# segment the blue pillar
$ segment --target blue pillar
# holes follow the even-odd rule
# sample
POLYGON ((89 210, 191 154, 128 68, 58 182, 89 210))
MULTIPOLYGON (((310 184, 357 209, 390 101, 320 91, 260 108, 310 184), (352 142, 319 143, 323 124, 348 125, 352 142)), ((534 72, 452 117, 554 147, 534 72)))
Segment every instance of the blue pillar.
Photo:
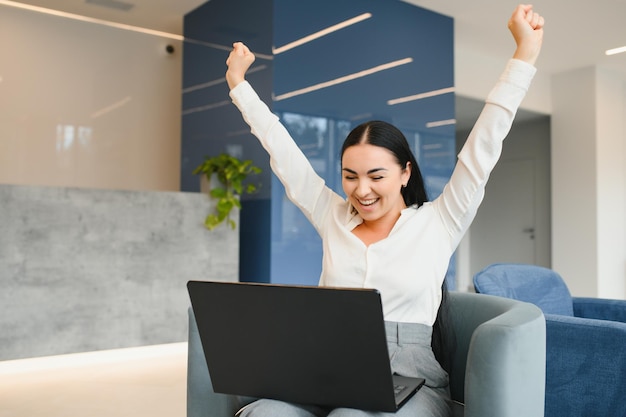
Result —
POLYGON ((261 97, 281 119, 316 170, 342 196, 339 151, 346 134, 357 124, 370 119, 390 121, 404 132, 418 158, 431 199, 437 196, 450 175, 456 160, 454 126, 449 121, 454 118, 453 22, 451 18, 399 1, 379 0, 211 0, 185 17, 185 37, 194 40, 185 42, 184 61, 182 159, 181 190, 197 191, 197 180, 190 173, 204 155, 227 151, 252 160, 264 169, 261 193, 244 199, 241 215, 241 280, 281 283, 316 284, 321 270, 321 242, 315 231, 296 207, 285 198, 282 186, 270 172, 268 158, 230 101, 226 84, 218 81, 224 76, 227 51, 233 41, 242 40, 258 55, 248 79, 261 97), (291 43, 330 28, 338 30, 290 48, 291 43))

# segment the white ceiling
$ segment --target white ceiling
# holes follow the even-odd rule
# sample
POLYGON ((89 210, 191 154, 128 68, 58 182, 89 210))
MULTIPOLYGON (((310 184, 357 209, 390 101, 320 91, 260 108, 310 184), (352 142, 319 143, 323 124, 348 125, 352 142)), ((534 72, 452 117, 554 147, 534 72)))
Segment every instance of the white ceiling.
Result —
POLYGON ((207 0, 79 0, 17 0, 17 2, 61 11, 90 17, 177 34, 182 34, 182 16, 206 2, 207 0), (116 4, 121 5, 127 4, 133 7, 127 11, 115 7, 116 4), (108 8, 103 5, 107 3, 111 4, 108 8))
MULTIPOLYGON (((626 0, 598 0, 591 2, 580 0, 535 0, 534 6, 546 19, 544 47, 538 65, 544 74, 553 74, 579 68, 595 65, 621 72, 626 79, 626 53, 610 56, 604 54, 604 50, 626 45, 626 0)), ((455 48, 469 48, 482 56, 502 57, 512 53, 512 38, 502 29, 518 1, 472 0, 402 0, 454 18, 455 26, 455 48)), ((205 0, 22 0, 21 2, 39 6, 178 34, 182 34, 182 16, 207 1, 205 0), (87 2, 120 2, 134 5, 130 11, 124 11, 87 2)))
MULTIPOLYGON (((597 65, 622 71, 626 74, 626 53, 613 56, 604 56, 604 50, 626 45, 626 0, 597 0, 591 2, 580 0, 535 0, 535 9, 545 16, 546 22, 544 48, 540 60, 541 70, 550 74, 588 66, 597 65)), ((410 3, 453 17, 455 22, 455 42, 457 47, 469 47, 482 52, 488 56, 492 54, 499 56, 511 54, 512 39, 502 29, 518 1, 472 0, 403 0, 410 3)), ((89 3, 85 0, 22 0, 21 2, 64 11, 180 34, 182 33, 182 16, 207 1, 205 0, 91 0, 99 2, 121 2, 135 5, 130 11, 122 11, 89 3)))
MULTIPOLYGON (((577 0, 537 0, 533 2, 535 9, 545 17, 546 21, 543 50, 538 64, 543 72, 551 74, 594 65, 617 70, 626 75, 626 53, 610 56, 604 54, 605 50, 626 45, 626 0, 596 0, 592 2, 577 0)), ((502 31, 517 2, 511 1, 477 0, 470 1, 406 0, 408 2, 453 17, 455 22, 455 40, 456 46, 470 47, 487 55, 496 54, 500 56, 510 54, 512 50, 512 38, 502 31), (493 34, 504 34, 497 37, 493 34)))
MULTIPOLYGON (((542 74, 548 76, 584 67, 597 66, 617 71, 626 79, 626 53, 610 56, 605 56, 605 50, 626 45, 626 26, 623 21, 626 16, 626 0, 597 0, 593 2, 578 0, 536 0, 532 2, 535 10, 544 16, 546 20, 543 49, 537 65, 542 74)), ((512 38, 505 29, 507 21, 519 1, 474 0, 470 1, 456 0, 449 1, 433 0, 402 0, 454 18, 455 36, 455 48, 474 51, 476 56, 496 57, 495 62, 501 62, 501 57, 511 55, 514 46, 512 38)), ((466 129, 471 128, 482 107, 482 102, 457 96, 456 105, 457 128, 466 129)), ((531 112, 520 110, 515 121, 529 120, 540 115, 531 112)))

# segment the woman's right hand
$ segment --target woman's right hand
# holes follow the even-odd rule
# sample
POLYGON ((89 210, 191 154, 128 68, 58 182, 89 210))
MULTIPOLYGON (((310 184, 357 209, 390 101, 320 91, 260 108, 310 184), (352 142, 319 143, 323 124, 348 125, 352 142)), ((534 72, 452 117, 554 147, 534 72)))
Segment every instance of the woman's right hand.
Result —
POLYGON ((508 23, 508 27, 512 34, 517 45, 517 48, 513 57, 527 62, 534 65, 539 55, 543 40, 543 30, 545 22, 543 17, 534 11, 532 5, 524 4, 519 4, 513 13, 508 23))
POLYGON ((228 85, 231 90, 241 82, 245 80, 245 73, 255 60, 254 54, 250 51, 248 47, 241 42, 235 42, 233 45, 233 49, 230 53, 226 63, 228 67, 226 74, 226 78, 228 85))

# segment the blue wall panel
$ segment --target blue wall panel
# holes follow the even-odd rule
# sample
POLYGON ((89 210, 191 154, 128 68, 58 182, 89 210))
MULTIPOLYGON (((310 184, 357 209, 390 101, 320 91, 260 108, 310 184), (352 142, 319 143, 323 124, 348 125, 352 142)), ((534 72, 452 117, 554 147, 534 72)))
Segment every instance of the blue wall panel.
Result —
POLYGON ((245 200, 242 220, 241 279, 282 283, 316 284, 321 270, 321 243, 316 233, 296 207, 286 199, 282 186, 269 171, 267 155, 250 135, 233 105, 210 107, 229 98, 225 83, 197 91, 193 87, 223 77, 225 60, 233 40, 242 40, 259 54, 248 79, 266 102, 281 119, 317 171, 342 196, 339 151, 346 134, 360 122, 371 119, 386 120, 398 126, 405 134, 417 156, 427 184, 430 199, 436 197, 449 177, 456 160, 453 124, 428 128, 427 123, 454 119, 454 94, 450 92, 391 106, 389 100, 453 88, 453 22, 451 18, 399 1, 381 0, 303 0, 299 1, 213 0, 186 16, 184 36, 201 40, 204 44, 186 43, 184 63, 182 190, 197 190, 197 179, 188 174, 204 154, 225 150, 251 158, 266 169, 263 178, 263 191, 256 196, 245 200), (283 52, 271 53, 285 45, 359 16, 363 20, 283 52), (282 95, 323 83, 331 86, 286 98, 282 95), (224 51, 206 44, 226 45, 224 51), (353 75, 362 75, 369 70, 369 75, 346 80, 353 75), (394 63, 399 65, 385 69, 381 68, 394 63))
MULTIPOLYGON (((211 0, 185 16, 184 23, 183 79, 181 179, 181 191, 199 191, 199 178, 191 174, 193 169, 200 163, 205 155, 214 155, 225 152, 244 159, 252 159, 264 172, 253 180, 261 183, 260 191, 252 196, 245 195, 242 199, 243 208, 240 214, 240 276, 242 280, 265 282, 270 282, 270 228, 271 202, 270 197, 272 177, 267 154, 253 136, 236 108, 231 102, 224 76, 226 69, 225 63, 234 41, 244 41, 258 56, 249 79, 262 99, 271 106, 273 83, 273 62, 271 54, 273 40, 273 0, 211 0)), ((207 240, 215 236, 207 231, 207 240)))

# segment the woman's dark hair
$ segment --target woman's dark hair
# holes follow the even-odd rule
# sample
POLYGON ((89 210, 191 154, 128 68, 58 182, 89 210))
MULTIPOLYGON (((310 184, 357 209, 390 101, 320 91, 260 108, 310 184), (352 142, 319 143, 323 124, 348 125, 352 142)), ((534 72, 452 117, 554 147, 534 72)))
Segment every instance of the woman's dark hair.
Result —
MULTIPOLYGON (((423 178, 415 157, 404 135, 398 128, 384 121, 368 121, 357 126, 349 133, 343 144, 341 151, 341 158, 348 147, 364 143, 381 147, 390 151, 395 157, 398 163, 403 169, 408 161, 411 165, 411 174, 407 186, 402 188, 401 192, 407 208, 413 205, 422 206, 428 199, 423 178)), ((452 333, 449 328, 448 311, 448 293, 447 282, 442 283, 442 299, 433 328, 431 345, 436 358, 444 369, 449 373, 451 364, 454 342, 452 333)))
POLYGON ((453 364, 454 352, 456 348, 456 337, 452 328, 449 317, 449 292, 446 279, 444 281, 441 288, 442 294, 442 299, 438 311, 436 320, 433 326, 431 345, 434 355, 442 367, 446 372, 450 373, 453 364))
POLYGON ((343 144, 341 152, 342 157, 346 149, 352 146, 363 143, 369 144, 387 149, 394 155, 398 163, 402 168, 406 167, 408 161, 411 165, 411 173, 410 178, 406 187, 402 188, 401 192, 407 207, 417 204, 418 207, 428 201, 423 179, 422 175, 416 160, 403 133, 394 126, 386 122, 380 121, 370 121, 361 124, 354 128, 348 135, 343 144))

